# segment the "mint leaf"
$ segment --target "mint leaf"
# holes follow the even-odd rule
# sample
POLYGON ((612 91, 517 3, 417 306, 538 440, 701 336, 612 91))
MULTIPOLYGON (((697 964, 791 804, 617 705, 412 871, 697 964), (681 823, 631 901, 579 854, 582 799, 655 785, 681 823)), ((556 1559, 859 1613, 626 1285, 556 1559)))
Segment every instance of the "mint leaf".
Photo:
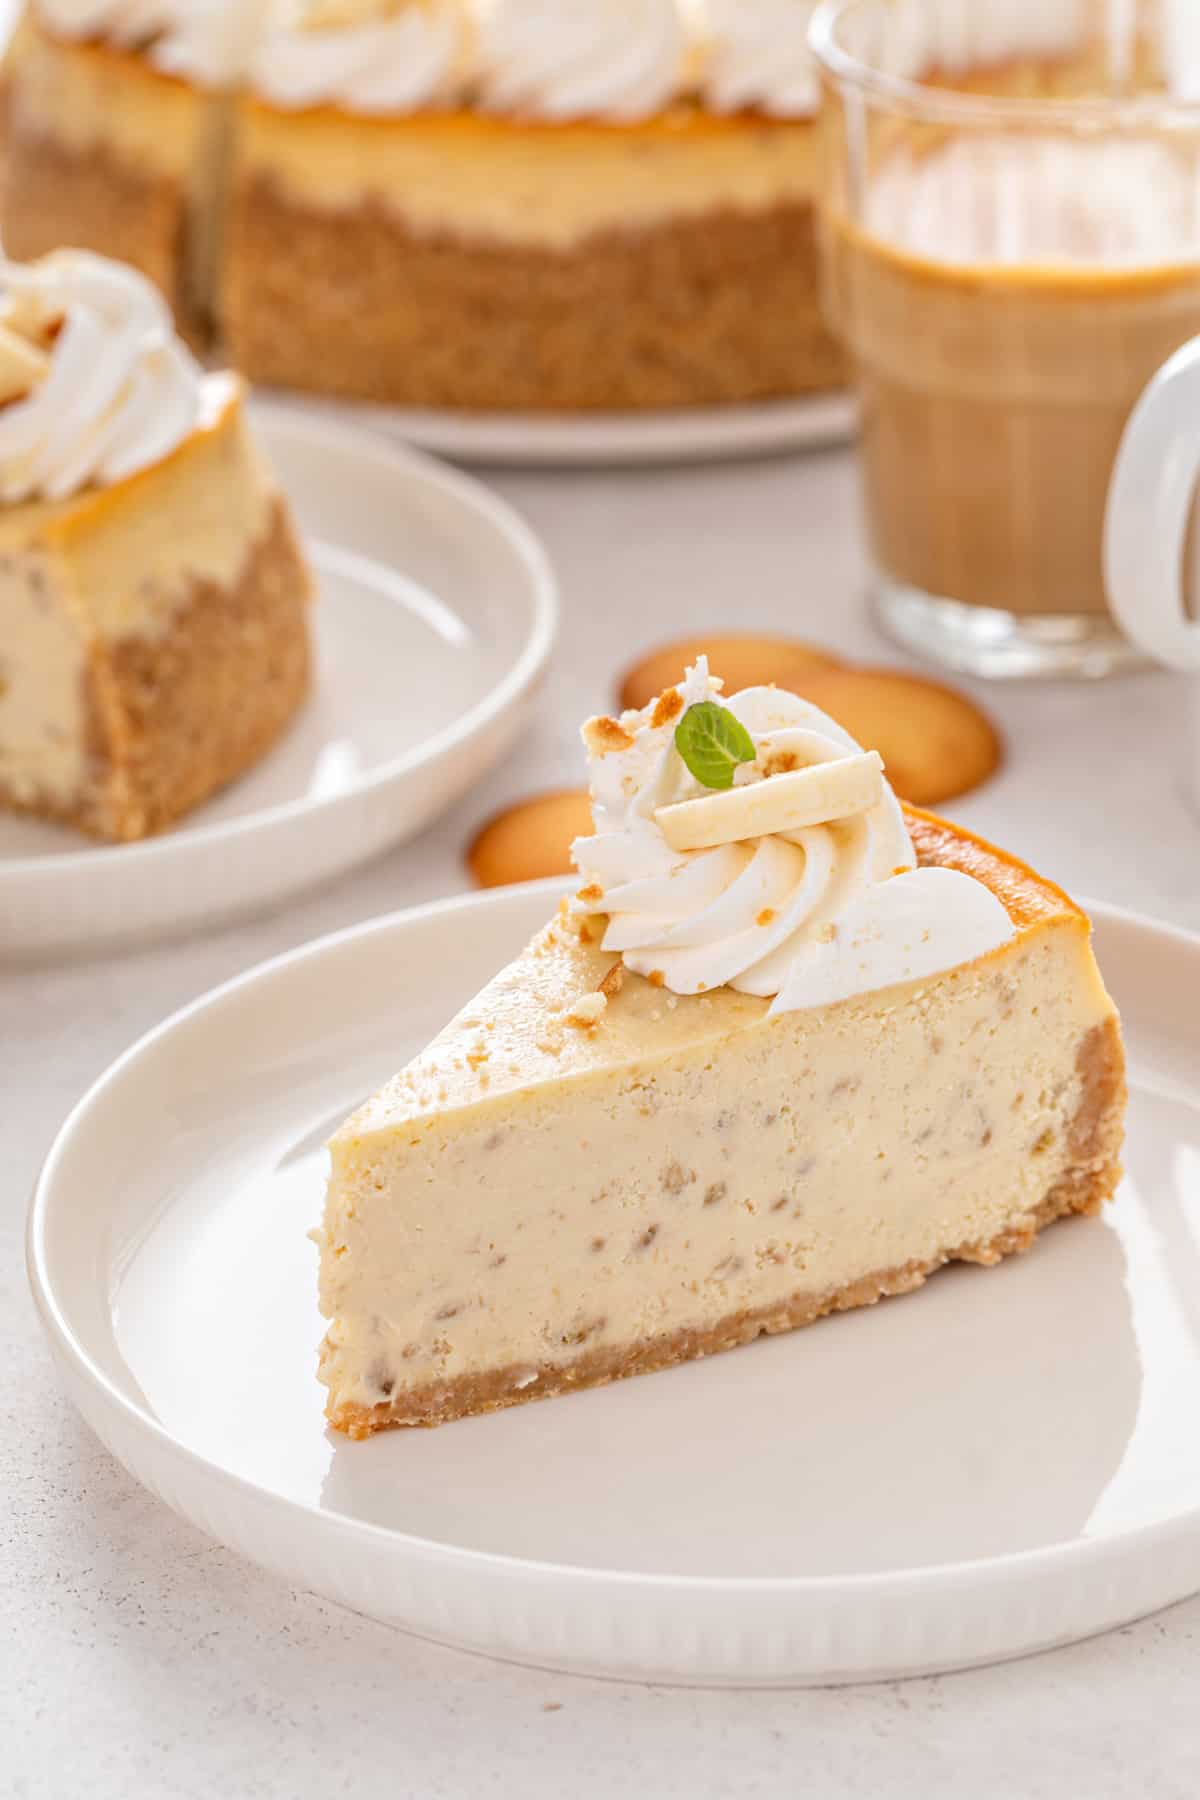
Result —
POLYGON ((724 790, 732 787, 736 766, 756 760, 754 740, 733 713, 713 701, 704 701, 690 706, 678 724, 674 736, 676 748, 691 774, 704 786, 711 789, 724 790))

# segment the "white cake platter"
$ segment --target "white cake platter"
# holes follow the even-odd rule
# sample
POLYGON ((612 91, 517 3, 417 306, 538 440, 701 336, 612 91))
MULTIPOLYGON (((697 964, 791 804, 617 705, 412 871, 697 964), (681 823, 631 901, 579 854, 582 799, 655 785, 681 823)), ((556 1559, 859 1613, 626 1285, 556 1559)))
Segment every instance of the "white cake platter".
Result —
POLYGON ((323 1207, 324 1139, 345 1113, 416 1050, 553 911, 558 887, 544 884, 431 906, 355 928, 254 970, 177 1015, 128 1052, 86 1096, 63 1127, 38 1183, 27 1234, 31 1284, 65 1388, 107 1447, 170 1508, 280 1577, 401 1628, 468 1649, 559 1669, 661 1682, 745 1685, 842 1682, 941 1671, 1043 1650, 1120 1624, 1200 1590, 1200 1011, 1200 940, 1097 906, 1099 961, 1124 1015, 1133 1079, 1126 1181, 1102 1220, 1057 1224, 1028 1255, 993 1269, 953 1267, 916 1294, 667 1372, 443 1427, 353 1443, 325 1429, 317 1380, 316 1251, 305 1235, 323 1207))
POLYGON ((62 827, 0 814, 0 957, 99 951, 205 926, 280 902, 416 833, 463 794, 509 748, 554 644, 558 613, 554 576, 537 539, 508 506, 471 478, 359 428, 260 403, 254 408, 257 431, 293 506, 317 574, 315 692, 287 734, 258 767, 162 836, 133 845, 99 846, 62 827))
POLYGON ((458 462, 483 466, 586 468, 709 462, 830 447, 849 443, 857 428, 857 408, 851 396, 842 392, 795 399, 716 407, 602 414, 502 414, 380 407, 286 397, 287 404, 358 420, 390 436, 458 462))

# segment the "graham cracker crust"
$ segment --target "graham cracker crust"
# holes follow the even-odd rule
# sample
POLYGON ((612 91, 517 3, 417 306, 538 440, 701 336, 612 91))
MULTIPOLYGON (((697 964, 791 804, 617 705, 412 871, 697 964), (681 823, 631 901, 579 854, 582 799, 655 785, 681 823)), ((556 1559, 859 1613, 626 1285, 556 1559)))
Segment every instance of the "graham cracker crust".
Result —
POLYGON ((648 230, 598 233, 567 252, 418 235, 377 200, 349 212, 324 212, 295 203, 265 176, 243 181, 234 195, 221 312, 234 362, 254 381, 401 405, 512 411, 678 408, 794 395, 840 386, 847 367, 819 312, 815 213, 811 204, 790 203, 757 215, 724 209, 648 230))
POLYGON ((186 230, 186 198, 177 182, 133 169, 98 146, 81 151, 23 125, 19 106, 8 96, 0 210, 0 230, 6 255, 19 261, 33 260, 63 245, 84 249, 129 263, 157 285, 179 315, 183 297, 180 288, 186 230))
POLYGON ((430 1427, 461 1418, 661 1369, 744 1345, 764 1334, 775 1335, 809 1325, 824 1317, 916 1290, 936 1270, 956 1261, 993 1265, 1010 1255, 1025 1253, 1048 1224, 1071 1215, 1095 1215, 1112 1196, 1120 1180, 1126 1094, 1124 1057, 1118 1019, 1114 1016, 1082 1038, 1075 1064, 1083 1083, 1083 1095, 1066 1137, 1071 1163, 1032 1212, 1023 1213, 991 1240, 957 1245, 931 1259, 873 1273, 839 1289, 816 1295, 802 1291, 764 1308, 742 1310, 705 1329, 682 1329, 631 1345, 587 1351, 568 1364, 543 1364, 531 1382, 529 1365, 517 1365, 428 1385, 369 1408, 349 1404, 325 1409, 331 1426, 358 1440, 400 1425, 430 1427))
POLYGON ((237 584, 229 589, 195 581, 189 596, 163 635, 97 644, 84 680, 91 779, 75 804, 65 807, 38 801, 19 803, 0 786, 0 805, 71 825, 105 841, 134 841, 162 830, 257 763, 273 745, 309 693, 311 674, 307 611, 311 584, 284 501, 275 501, 267 530, 248 556, 237 584))

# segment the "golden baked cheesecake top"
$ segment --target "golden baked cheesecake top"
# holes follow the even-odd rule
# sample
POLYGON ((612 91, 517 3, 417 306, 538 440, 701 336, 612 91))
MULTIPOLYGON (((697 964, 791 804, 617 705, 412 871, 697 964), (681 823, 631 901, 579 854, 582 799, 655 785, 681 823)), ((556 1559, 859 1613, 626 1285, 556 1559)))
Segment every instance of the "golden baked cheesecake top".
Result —
POLYGON ((685 681, 639 712, 590 721, 586 729, 596 830, 574 845, 581 883, 573 901, 530 947, 517 985, 496 993, 473 1047, 455 1027, 343 1127, 351 1137, 543 1081, 588 1075, 630 1060, 669 1058, 683 1045, 719 1040, 782 1015, 870 997, 996 957, 1053 924, 1087 943, 1089 921, 1065 894, 1011 857, 927 814, 899 806, 879 761, 816 707, 779 688, 754 688, 722 701, 702 658, 685 681), (695 772, 678 751, 680 742, 696 742, 695 772))

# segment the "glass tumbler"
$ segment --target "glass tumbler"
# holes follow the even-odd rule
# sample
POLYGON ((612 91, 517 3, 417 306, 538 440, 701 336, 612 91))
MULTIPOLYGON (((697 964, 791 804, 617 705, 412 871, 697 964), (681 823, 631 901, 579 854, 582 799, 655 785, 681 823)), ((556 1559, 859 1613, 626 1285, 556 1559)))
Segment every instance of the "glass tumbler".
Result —
POLYGON ((886 632, 906 646, 955 669, 982 676, 1104 675, 1138 656, 1115 622, 1105 585, 1102 548, 1106 498, 1121 435, 1138 395, 1172 353, 1200 331, 1200 5, 1194 0, 1043 0, 1035 7, 988 0, 827 0, 814 17, 812 40, 824 87, 824 304, 854 358, 862 408, 862 458, 876 610, 886 632))

